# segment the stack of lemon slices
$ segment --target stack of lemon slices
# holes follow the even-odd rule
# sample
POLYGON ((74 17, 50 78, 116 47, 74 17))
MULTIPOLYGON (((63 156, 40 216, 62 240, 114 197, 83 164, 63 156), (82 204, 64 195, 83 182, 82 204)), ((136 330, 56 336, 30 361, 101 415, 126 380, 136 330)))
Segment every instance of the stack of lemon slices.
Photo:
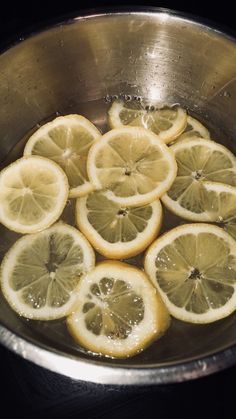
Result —
POLYGON ((51 320, 67 316, 68 331, 80 345, 92 352, 113 357, 126 357, 138 353, 164 333, 170 324, 170 314, 184 321, 206 323, 225 317, 236 309, 236 158, 228 149, 210 139, 209 130, 178 106, 159 109, 144 105, 138 101, 126 102, 116 99, 108 111, 109 131, 103 135, 89 120, 79 115, 61 116, 42 126, 28 139, 24 151, 24 156, 0 172, 0 222, 9 229, 25 235, 16 241, 3 258, 1 269, 1 286, 3 294, 10 305, 17 313, 30 319, 51 320), (179 217, 197 223, 178 226, 157 238, 162 225, 163 211, 161 203, 179 217), (75 215, 76 228, 62 222, 60 218, 69 198, 76 198, 75 215), (136 256, 146 250, 144 271, 127 263, 116 261, 136 256), (109 260, 96 264, 94 250, 109 260))

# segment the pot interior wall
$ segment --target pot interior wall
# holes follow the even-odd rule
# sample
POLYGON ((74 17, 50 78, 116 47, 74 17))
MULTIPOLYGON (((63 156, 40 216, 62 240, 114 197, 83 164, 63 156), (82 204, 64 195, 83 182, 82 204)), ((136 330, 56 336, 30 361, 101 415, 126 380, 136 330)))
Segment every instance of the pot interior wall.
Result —
MULTIPOLYGON (((21 155, 25 137, 40 124, 57 115, 71 113, 80 113, 92 120, 102 130, 106 131, 106 112, 113 95, 124 95, 139 96, 158 105, 179 103, 210 128, 213 138, 225 144, 236 152, 235 130, 236 110, 236 46, 234 41, 218 32, 186 19, 165 13, 132 13, 121 15, 94 16, 86 19, 76 19, 66 24, 62 24, 32 36, 3 53, 0 57, 0 155, 3 166, 21 155)), ((236 343, 236 315, 232 315, 226 319, 206 326, 185 324, 175 320, 166 335, 141 354, 131 359, 120 361, 102 359, 98 362, 141 366, 159 366, 198 358, 230 346, 236 343)), ((51 350, 58 350, 67 355, 75 355, 81 358, 91 358, 86 352, 76 346, 65 332, 64 322, 52 322, 48 327, 47 323, 27 321, 20 318, 12 312, 1 296, 0 300, 0 322, 19 335, 51 350)), ((0 251, 2 256, 16 238, 15 233, 9 234, 2 225, 0 229, 1 240, 0 251)))

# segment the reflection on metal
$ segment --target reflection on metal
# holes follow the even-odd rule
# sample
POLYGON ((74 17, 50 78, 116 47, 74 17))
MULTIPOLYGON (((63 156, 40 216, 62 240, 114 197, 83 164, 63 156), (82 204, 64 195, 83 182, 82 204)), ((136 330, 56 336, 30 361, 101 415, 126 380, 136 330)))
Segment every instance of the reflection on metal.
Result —
MULTIPOLYGON (((158 104, 180 103, 212 129, 213 139, 225 141, 235 140, 230 145, 235 150, 236 90, 236 41, 221 32, 182 15, 157 9, 128 11, 116 13, 97 14, 75 18, 30 36, 4 52, 0 57, 0 148, 2 161, 21 138, 39 124, 59 114, 72 113, 81 113, 99 125, 102 130, 106 129, 105 113, 110 105, 104 98, 131 96, 143 97, 158 104)), ((173 321, 171 328, 166 335, 141 354, 129 360, 113 360, 91 357, 66 337, 64 324, 51 323, 50 326, 24 321, 15 315, 0 295, 0 341, 10 349, 27 359, 46 368, 73 378, 100 383, 119 384, 158 384, 182 381, 211 373, 234 364, 236 359, 236 340, 235 315, 215 324, 208 325, 203 328, 173 321)), ((14 238, 8 235, 0 228, 1 243, 0 250, 2 255, 14 238)), ((23 150, 20 142, 11 154, 12 160, 23 150)))

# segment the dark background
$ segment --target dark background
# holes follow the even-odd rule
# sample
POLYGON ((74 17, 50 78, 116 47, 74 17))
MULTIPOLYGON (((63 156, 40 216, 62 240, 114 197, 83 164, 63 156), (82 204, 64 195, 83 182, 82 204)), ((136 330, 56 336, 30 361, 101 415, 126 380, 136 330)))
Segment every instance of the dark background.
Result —
POLYGON ((51 0, 47 1, 43 0, 35 2, 19 1, 14 2, 6 0, 2 0, 0 11, 0 35, 2 39, 6 38, 14 39, 17 34, 21 34, 28 27, 38 25, 38 23, 46 21, 65 14, 73 14, 80 10, 91 8, 95 8, 99 9, 107 7, 137 5, 163 7, 194 14, 198 16, 212 20, 219 24, 228 26, 229 29, 236 30, 235 7, 233 0, 216 1, 188 0, 183 1, 173 0, 166 0, 160 1, 151 0, 147 1, 143 0, 117 0, 113 1, 91 0, 83 0, 79 1, 63 0, 59 1, 51 0))
MULTIPOLYGON (((106 387, 92 384, 80 383, 57 376, 21 359, 0 346, 0 418, 10 418, 13 414, 18 418, 32 419, 41 418, 87 418, 101 419, 105 418, 114 419, 139 418, 148 419, 161 418, 208 418, 221 419, 236 418, 235 400, 236 388, 236 367, 221 372, 208 377, 181 384, 155 387, 135 388, 124 388, 106 387)), ((6 0, 1 2, 0 15, 0 44, 4 47, 30 30, 41 26, 44 22, 53 21, 64 15, 74 15, 81 10, 92 8, 100 9, 113 6, 110 1, 80 1, 74 2, 67 0, 61 3, 48 0, 48 2, 19 2, 15 4, 6 0)), ((236 33, 236 22, 233 1, 214 2, 188 1, 133 1, 128 2, 122 1, 116 1, 115 5, 135 5, 165 7, 193 14, 212 21, 224 28, 230 33, 236 33)))

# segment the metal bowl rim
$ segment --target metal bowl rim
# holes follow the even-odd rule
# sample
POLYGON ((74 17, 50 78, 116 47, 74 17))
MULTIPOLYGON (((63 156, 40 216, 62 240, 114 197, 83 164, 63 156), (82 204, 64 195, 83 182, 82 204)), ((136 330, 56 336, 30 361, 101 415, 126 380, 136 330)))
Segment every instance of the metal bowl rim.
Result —
MULTIPOLYGON (((169 384, 197 378, 205 376, 232 366, 236 363, 236 344, 228 348, 217 351, 207 356, 192 360, 167 364, 162 367, 143 367, 106 364, 97 361, 93 359, 89 360, 83 360, 71 355, 65 356, 61 351, 53 350, 49 350, 41 344, 36 344, 26 339, 21 337, 15 332, 0 324, 0 341, 5 347, 19 355, 25 359, 59 374, 62 374, 73 379, 109 385, 142 385, 169 384)), ((135 7, 123 6, 114 8, 87 9, 82 11, 74 12, 49 21, 40 23, 28 28, 23 34, 16 37, 13 41, 7 42, 0 46, 0 55, 24 41, 41 33, 59 26, 72 24, 80 20, 96 19, 116 15, 147 15, 151 16, 165 14, 171 17, 185 21, 187 23, 196 25, 202 29, 212 31, 232 42, 236 43, 236 35, 233 30, 221 25, 215 23, 208 19, 198 17, 192 14, 159 7, 133 6, 135 7)))
POLYGON ((233 42, 236 43, 236 31, 226 25, 220 24, 207 18, 197 16, 194 14, 162 7, 148 6, 138 6, 128 6, 92 8, 80 10, 59 16, 55 18, 51 18, 32 25, 27 25, 26 29, 21 31, 11 39, 6 39, 5 42, 0 43, 0 55, 15 46, 41 33, 59 26, 72 24, 79 20, 85 20, 97 18, 101 18, 114 15, 151 15, 149 16, 165 14, 171 17, 183 20, 188 23, 197 25, 203 29, 215 32, 219 35, 224 37, 233 42))

